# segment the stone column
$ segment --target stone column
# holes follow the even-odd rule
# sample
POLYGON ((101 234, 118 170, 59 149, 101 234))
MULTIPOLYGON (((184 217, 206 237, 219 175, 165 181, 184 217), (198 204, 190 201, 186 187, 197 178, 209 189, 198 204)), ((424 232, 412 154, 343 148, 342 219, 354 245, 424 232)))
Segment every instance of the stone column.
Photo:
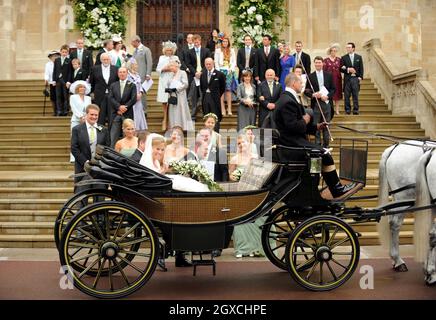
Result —
POLYGON ((0 47, 3 48, 2 53, 2 62, 0 65, 0 69, 1 79, 6 80, 16 79, 16 28, 14 6, 13 7, 14 0, 4 0, 0 2, 0 26, 1 24, 0 33, 0 47))

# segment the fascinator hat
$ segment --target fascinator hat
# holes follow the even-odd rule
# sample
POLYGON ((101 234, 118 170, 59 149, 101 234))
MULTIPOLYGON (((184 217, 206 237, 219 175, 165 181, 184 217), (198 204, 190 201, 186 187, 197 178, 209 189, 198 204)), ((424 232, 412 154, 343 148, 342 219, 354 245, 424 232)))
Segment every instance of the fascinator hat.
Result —
POLYGON ((164 53, 167 49, 171 49, 173 52, 174 55, 177 49, 177 44, 171 41, 167 41, 162 43, 162 50, 164 53))

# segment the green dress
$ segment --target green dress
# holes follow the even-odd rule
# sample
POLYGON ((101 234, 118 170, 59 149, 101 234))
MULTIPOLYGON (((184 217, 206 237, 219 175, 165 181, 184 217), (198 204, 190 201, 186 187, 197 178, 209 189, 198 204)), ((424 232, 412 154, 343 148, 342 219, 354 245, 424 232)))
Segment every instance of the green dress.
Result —
MULTIPOLYGON (((234 227, 233 238, 233 242, 235 253, 235 255, 249 256, 251 254, 257 252, 263 255, 265 255, 262 245, 262 241, 261 237, 262 231, 261 226, 264 225, 267 219, 267 216, 259 217, 259 218, 252 222, 248 222, 234 227)), ((239 165, 238 166, 239 169, 245 169, 245 166, 239 165)), ((271 240, 271 246, 274 247, 273 240, 271 240)))
POLYGON ((129 158, 132 156, 136 149, 137 148, 124 148, 120 150, 120 153, 124 155, 129 158))

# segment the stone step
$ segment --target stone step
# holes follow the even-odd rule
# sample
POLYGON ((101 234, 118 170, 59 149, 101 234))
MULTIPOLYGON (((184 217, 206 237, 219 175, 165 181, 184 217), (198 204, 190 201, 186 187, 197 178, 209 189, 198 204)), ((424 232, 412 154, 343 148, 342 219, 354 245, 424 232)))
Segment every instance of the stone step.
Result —
MULTIPOLYGON (((361 237, 359 237, 359 242, 360 246, 380 245, 380 242, 378 232, 374 231, 372 232, 363 232, 361 233, 361 237)), ((413 231, 400 231, 399 235, 400 241, 400 245, 413 244, 413 231)))
MULTIPOLYGON (((392 135, 402 137, 416 137, 424 138, 425 133, 423 129, 408 129, 408 126, 407 128, 393 129, 377 129, 377 131, 371 133, 377 134, 392 135)), ((342 129, 333 127, 329 130, 333 133, 331 134, 336 133, 337 136, 350 136, 350 132, 347 130, 342 129)))
POLYGON ((402 129, 406 128, 411 129, 421 129, 420 124, 414 121, 406 122, 397 122, 391 121, 393 122, 371 121, 361 121, 359 118, 359 121, 342 121, 334 119, 332 124, 332 128, 339 125, 348 127, 354 129, 361 130, 384 129, 402 129))
POLYGON ((58 210, 0 210, 0 222, 44 222, 54 223, 58 214, 58 210))
POLYGON ((37 134, 48 132, 70 132, 70 123, 66 122, 62 122, 60 123, 56 123, 38 124, 36 123, 32 124, 18 125, 14 123, 4 124, 0 124, 0 133, 5 133, 9 132, 14 135, 16 134, 29 132, 37 134))
POLYGON ((48 222, 0 222, 0 235, 53 235, 54 223, 48 222))
POLYGON ((54 235, 0 235, 0 247, 5 248, 55 248, 56 246, 54 242, 54 235))
MULTIPOLYGON (((357 232, 363 233, 368 232, 373 232, 377 230, 377 223, 375 222, 368 222, 366 223, 365 223, 353 225, 353 229, 357 232)), ((405 218, 400 230, 403 231, 413 232, 414 230, 414 219, 412 218, 405 218)))
POLYGON ((35 187, 44 188, 73 188, 73 178, 69 177, 73 174, 73 170, 63 171, 59 171, 51 170, 46 172, 42 171, 32 171, 2 171, 0 175, 0 187, 3 188, 13 187, 18 188, 37 188, 35 187))
POLYGON ((46 138, 61 139, 70 139, 70 134, 69 130, 65 130, 61 131, 59 129, 53 128, 53 130, 44 132, 44 131, 38 129, 37 132, 28 131, 24 131, 23 128, 19 128, 19 131, 15 131, 12 133, 0 131, 0 141, 9 137, 16 138, 14 137, 19 137, 23 139, 31 138, 35 139, 36 137, 44 139, 46 138))
POLYGON ((66 146, 0 146, 0 156, 2 155, 19 154, 20 156, 27 155, 44 155, 51 154, 62 155, 64 156, 70 153, 70 146, 68 145, 66 146))
POLYGON ((29 187, 25 188, 21 187, 8 187, 4 188, 0 188, 0 198, 21 199, 62 199, 64 200, 70 198, 73 194, 73 187, 64 187, 66 188, 56 187, 52 188, 46 187, 29 187))
POLYGON ((0 162, 48 162, 52 161, 61 162, 68 162, 70 158, 69 155, 69 151, 67 151, 67 152, 59 154, 25 154, 27 155, 19 154, 12 154, 14 153, 2 154, 0 152, 0 162))
POLYGON ((0 116, 0 125, 6 124, 10 124, 12 123, 16 126, 27 125, 31 124, 32 125, 70 125, 71 120, 67 117, 56 117, 49 115, 45 116, 0 116))
POLYGON ((69 146, 71 142, 70 137, 66 138, 41 138, 35 139, 35 137, 30 137, 32 138, 0 138, 0 146, 48 146, 52 145, 61 146, 69 146))
POLYGON ((44 87, 44 81, 39 79, 35 79, 31 80, 0 80, 0 87, 19 87, 24 88, 22 87, 40 86, 44 87))
POLYGON ((44 171, 57 170, 55 171, 64 170, 69 170, 74 171, 74 164, 67 162, 61 162, 63 163, 55 162, 44 162, 38 163, 20 162, 0 162, 0 171, 24 171, 29 170, 33 171, 37 170, 44 171))
POLYGON ((0 210, 59 210, 65 202, 65 199, 0 199, 0 210))

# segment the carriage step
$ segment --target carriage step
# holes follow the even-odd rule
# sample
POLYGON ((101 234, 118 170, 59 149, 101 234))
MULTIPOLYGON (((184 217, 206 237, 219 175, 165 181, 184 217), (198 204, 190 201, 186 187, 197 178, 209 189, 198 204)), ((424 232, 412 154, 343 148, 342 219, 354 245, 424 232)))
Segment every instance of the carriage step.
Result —
POLYGON ((192 252, 191 255, 191 262, 193 266, 193 276, 196 276, 197 266, 211 266, 212 268, 212 272, 215 277, 216 273, 216 263, 214 259, 214 255, 212 250, 210 253, 204 253, 192 252), (203 254, 209 254, 211 255, 211 259, 203 259, 203 254), (194 255, 195 257, 196 255, 200 255, 200 259, 194 259, 194 255))

